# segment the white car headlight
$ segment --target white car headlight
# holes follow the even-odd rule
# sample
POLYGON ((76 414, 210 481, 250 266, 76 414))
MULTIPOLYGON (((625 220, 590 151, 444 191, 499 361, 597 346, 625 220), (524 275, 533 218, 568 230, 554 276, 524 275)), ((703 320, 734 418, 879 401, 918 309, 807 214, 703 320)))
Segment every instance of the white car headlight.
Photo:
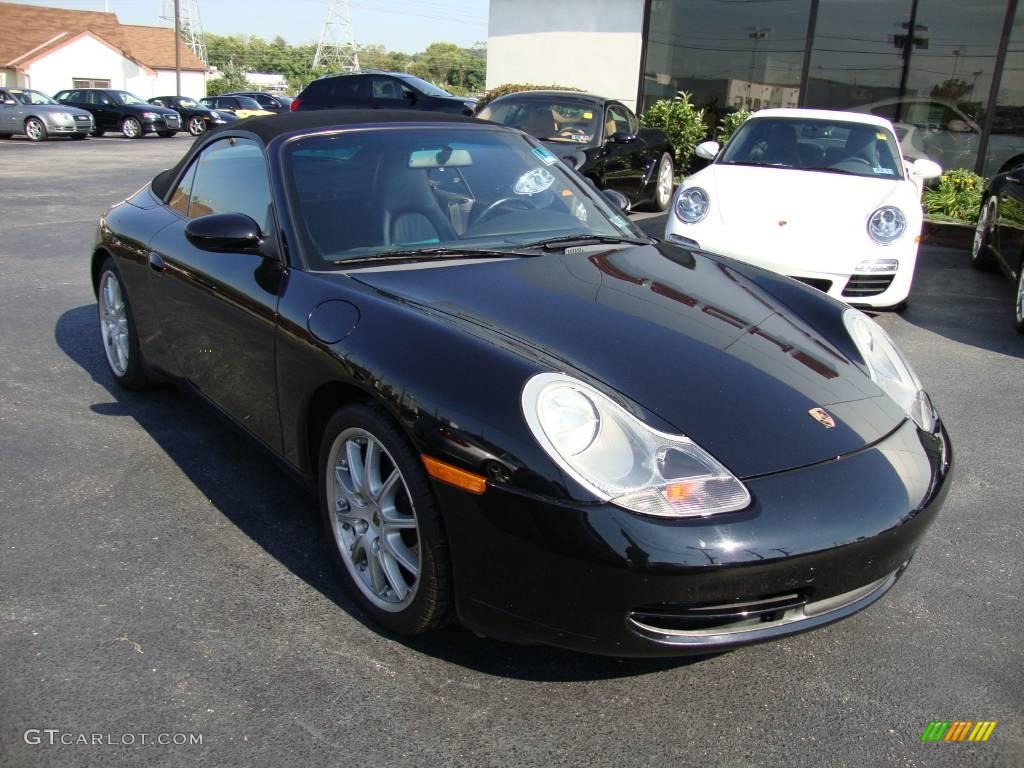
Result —
POLYGON ((152 112, 144 112, 140 115, 144 119, 151 120, 155 120, 161 117, 158 113, 152 112))
POLYGON ((872 213, 868 220, 867 229, 869 236, 877 243, 883 245, 889 245, 901 237, 906 230, 907 225, 905 217, 901 210, 893 206, 883 206, 872 213))
POLYGON ((867 365, 871 378, 924 432, 934 432, 938 416, 929 398, 916 375, 887 333, 874 321, 857 309, 850 308, 844 311, 843 319, 847 330, 867 365))
POLYGON ((682 189, 677 197, 674 209, 676 216, 685 223, 696 223, 702 220, 707 215, 710 206, 708 194, 702 188, 696 187, 682 189))
POLYGON ((53 113, 53 117, 58 120, 64 122, 69 122, 74 120, 72 114, 65 112, 57 112, 53 113))
POLYGON ((715 459, 687 437, 660 432, 649 427, 601 392, 571 376, 559 373, 540 373, 529 379, 522 392, 522 408, 528 425, 535 438, 561 469, 600 499, 641 514, 663 517, 689 517, 704 516, 744 509, 752 500, 746 487, 715 459))

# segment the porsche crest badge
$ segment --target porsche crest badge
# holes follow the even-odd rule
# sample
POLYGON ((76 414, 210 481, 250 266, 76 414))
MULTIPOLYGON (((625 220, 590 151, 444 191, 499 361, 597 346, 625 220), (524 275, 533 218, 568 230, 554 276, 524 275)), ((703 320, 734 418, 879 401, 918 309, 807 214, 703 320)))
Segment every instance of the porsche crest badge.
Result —
POLYGON ((832 415, 822 408, 816 407, 808 411, 809 415, 826 428, 829 429, 836 427, 836 423, 832 415))

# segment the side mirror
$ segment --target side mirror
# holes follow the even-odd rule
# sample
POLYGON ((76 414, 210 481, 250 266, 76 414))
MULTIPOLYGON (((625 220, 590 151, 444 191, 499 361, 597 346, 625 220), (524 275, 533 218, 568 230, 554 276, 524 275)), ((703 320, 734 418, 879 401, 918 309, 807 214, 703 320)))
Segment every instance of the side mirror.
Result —
POLYGON ((417 99, 417 95, 415 91, 409 90, 404 91, 404 96, 407 101, 411 104, 416 103, 417 99))
POLYGON ((927 180, 937 178, 942 175, 942 169, 939 164, 926 158, 921 158, 913 162, 911 167, 912 173, 917 177, 923 180, 927 180))
POLYGON ((623 194, 615 190, 602 190, 601 193, 610 204, 621 212, 625 213, 629 211, 630 205, 629 199, 623 194))
POLYGON ((227 213, 203 216, 189 221, 185 228, 186 239, 199 249, 214 252, 260 253, 264 238, 257 223, 248 215, 240 213, 227 213))
POLYGON ((617 131, 608 138, 611 143, 622 144, 631 143, 637 140, 637 136, 627 131, 617 131))
POLYGON ((695 150, 695 155, 699 158, 707 160, 711 160, 715 158, 719 152, 721 147, 717 141, 705 141, 698 145, 695 150))

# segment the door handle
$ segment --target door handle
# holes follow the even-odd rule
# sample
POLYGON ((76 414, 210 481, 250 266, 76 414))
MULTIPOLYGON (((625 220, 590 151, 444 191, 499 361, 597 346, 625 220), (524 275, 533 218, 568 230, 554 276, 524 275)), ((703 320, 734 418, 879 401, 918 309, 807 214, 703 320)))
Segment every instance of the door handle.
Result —
POLYGON ((166 268, 166 264, 159 254, 151 251, 148 256, 148 260, 150 268, 157 272, 164 272, 166 268))

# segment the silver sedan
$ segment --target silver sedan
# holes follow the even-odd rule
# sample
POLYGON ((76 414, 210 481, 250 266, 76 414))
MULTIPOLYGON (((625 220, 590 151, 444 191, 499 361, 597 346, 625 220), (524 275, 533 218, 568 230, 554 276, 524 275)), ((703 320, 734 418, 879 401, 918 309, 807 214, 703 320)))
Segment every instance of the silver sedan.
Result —
POLYGON ((12 88, 0 89, 0 138, 6 138, 14 134, 23 134, 31 141, 38 142, 54 136, 69 136, 75 139, 84 139, 93 128, 93 119, 90 112, 58 103, 40 91, 12 88))

